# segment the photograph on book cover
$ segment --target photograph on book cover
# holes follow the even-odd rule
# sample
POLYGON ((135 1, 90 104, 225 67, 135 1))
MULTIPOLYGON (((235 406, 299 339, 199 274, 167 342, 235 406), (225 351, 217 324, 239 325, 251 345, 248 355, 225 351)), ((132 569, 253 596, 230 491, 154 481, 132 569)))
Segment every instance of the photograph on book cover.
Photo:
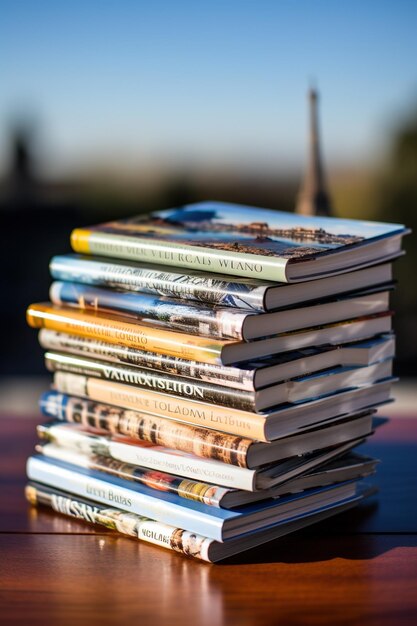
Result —
POLYGON ((313 218, 301 215, 214 202, 207 202, 171 210, 153 213, 150 217, 129 218, 115 221, 93 227, 93 231, 134 236, 206 247, 233 252, 239 252, 263 256, 277 256, 288 259, 300 258, 343 246, 359 243, 367 239, 384 236, 396 231, 403 231, 403 226, 314 216, 313 218))

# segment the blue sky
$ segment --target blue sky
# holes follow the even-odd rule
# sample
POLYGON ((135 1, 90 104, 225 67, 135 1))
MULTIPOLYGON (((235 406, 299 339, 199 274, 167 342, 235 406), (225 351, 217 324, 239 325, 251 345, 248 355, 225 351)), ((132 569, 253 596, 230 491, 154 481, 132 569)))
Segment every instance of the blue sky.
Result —
POLYGON ((236 1, 130 1, 36 1, 22 3, 3 0, 0 24, 0 164, 4 162, 8 124, 28 110, 37 122, 51 171, 82 168, 86 163, 117 163, 133 167, 142 161, 169 161, 177 165, 232 164, 274 168, 299 167, 304 155, 306 127, 305 92, 310 80, 316 81, 322 94, 323 135, 327 162, 361 163, 377 155, 384 144, 390 126, 417 101, 417 2, 376 0, 343 2, 315 0, 236 1))

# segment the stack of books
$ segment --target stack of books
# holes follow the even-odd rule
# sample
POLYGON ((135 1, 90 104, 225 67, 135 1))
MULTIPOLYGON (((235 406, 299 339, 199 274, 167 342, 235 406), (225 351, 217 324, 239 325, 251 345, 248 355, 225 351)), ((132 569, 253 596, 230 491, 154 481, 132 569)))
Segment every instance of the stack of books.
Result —
POLYGON ((29 306, 27 313, 28 324, 38 329, 48 370, 54 372, 53 386, 40 400, 41 412, 53 420, 38 427, 40 441, 28 464, 27 500, 203 560, 216 561, 276 538, 350 508, 374 491, 362 479, 375 471, 377 461, 352 451, 377 428, 376 407, 390 401, 395 346, 388 297, 393 286, 391 261, 401 255, 401 240, 406 231, 401 225, 304 216, 221 203, 208 202, 77 230, 70 237, 75 254, 54 257, 49 267, 53 278, 49 303, 29 306))

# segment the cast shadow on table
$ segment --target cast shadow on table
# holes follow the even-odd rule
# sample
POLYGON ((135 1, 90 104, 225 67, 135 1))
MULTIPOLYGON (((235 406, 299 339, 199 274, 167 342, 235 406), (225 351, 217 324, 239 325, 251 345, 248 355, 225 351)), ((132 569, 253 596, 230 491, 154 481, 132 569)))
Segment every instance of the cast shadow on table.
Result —
POLYGON ((417 543, 416 535, 381 533, 382 534, 363 533, 360 529, 368 519, 373 517, 377 513, 379 506, 378 500, 366 504, 297 532, 291 535, 277 539, 225 560, 219 565, 234 565, 271 563, 296 564, 329 561, 338 558, 352 560, 371 560, 397 547, 415 547, 417 543))
MULTIPOLYGON (((412 535, 390 534, 362 534, 359 529, 365 519, 374 516, 378 508, 378 502, 373 502, 292 534, 267 543, 220 562, 216 566, 250 565, 261 564, 301 564, 330 561, 338 558, 350 560, 371 560, 395 548, 417 546, 417 538, 412 535)), ((45 532, 54 534, 91 535, 99 542, 106 538, 116 545, 123 544, 126 550, 130 553, 129 545, 134 549, 144 550, 150 556, 149 550, 155 552, 154 556, 172 563, 171 558, 182 560, 185 567, 194 565, 203 566, 209 565, 155 546, 140 542, 133 538, 124 537, 105 528, 89 524, 81 520, 74 520, 45 509, 28 507, 28 521, 32 532, 45 532)))

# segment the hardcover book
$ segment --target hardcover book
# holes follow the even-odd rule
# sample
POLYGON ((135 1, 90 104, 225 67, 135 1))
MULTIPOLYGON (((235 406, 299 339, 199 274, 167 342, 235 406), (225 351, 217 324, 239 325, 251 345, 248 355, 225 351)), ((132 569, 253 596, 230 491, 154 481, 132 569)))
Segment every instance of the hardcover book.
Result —
POLYGON ((93 453, 81 453, 74 449, 50 443, 35 446, 38 453, 70 463, 75 466, 91 469, 143 484, 157 491, 163 491, 175 494, 182 498, 221 508, 231 509, 255 502, 326 485, 359 479, 374 473, 377 460, 347 452, 354 444, 348 444, 320 453, 307 455, 302 459, 294 459, 280 463, 281 480, 273 487, 255 491, 248 491, 236 488, 229 488, 190 479, 119 461, 104 455, 93 453))
POLYGON ((39 341, 42 347, 48 350, 90 358, 99 361, 103 361, 163 372, 191 379, 244 390, 255 391, 284 380, 339 366, 350 367, 371 365, 380 361, 393 358, 395 353, 395 339, 393 335, 380 336, 369 340, 336 346, 329 345, 318 348, 314 347, 267 357, 249 362, 242 362, 239 367, 225 366, 186 360, 175 357, 153 353, 50 330, 42 329, 39 333, 39 341))
POLYGON ((330 324, 279 334, 265 339, 248 342, 242 342, 229 340, 211 339, 168 329, 169 325, 154 321, 150 322, 133 320, 130 316, 92 311, 86 311, 75 308, 44 303, 31 305, 27 311, 27 323, 34 328, 45 328, 78 336, 105 341, 113 345, 123 346, 205 363, 229 365, 264 357, 273 354, 301 349, 306 347, 346 343, 391 332, 391 313, 383 312, 330 324))
POLYGON ((79 396, 129 409, 138 410, 150 414, 168 418, 261 441, 270 441, 274 440, 321 421, 357 411, 374 407, 390 400, 391 385, 395 379, 384 380, 370 385, 339 392, 306 402, 281 405, 278 409, 258 414, 166 395, 158 392, 148 392, 145 397, 141 390, 128 385, 65 372, 56 372, 54 376, 54 386, 56 390, 66 394, 79 396))
POLYGON ((133 513, 223 542, 241 537, 251 532, 260 531, 268 527, 316 512, 324 506, 334 505, 357 496, 357 485, 354 481, 332 485, 250 504, 235 510, 229 510, 208 506, 201 503, 183 499, 172 493, 158 492, 143 485, 109 475, 104 475, 97 471, 75 466, 68 463, 40 455, 29 457, 27 465, 27 474, 29 479, 58 489, 133 513))
POLYGON ((75 252, 169 265, 279 282, 305 281, 352 270, 385 261, 398 255, 405 230, 403 225, 319 217, 313 217, 217 202, 206 202, 107 223, 73 231, 71 241, 75 252))
POLYGON ((151 321, 162 322, 170 328, 204 337, 249 341, 304 328, 331 323, 353 318, 387 311, 389 307, 389 291, 372 289, 331 300, 327 302, 301 306, 297 308, 269 313, 256 313, 238 309, 205 306, 199 303, 186 304, 182 301, 159 296, 155 297, 144 294, 133 294, 120 292, 67 282, 54 282, 50 289, 50 299, 54 305, 71 305, 80 309, 116 312, 133 316, 139 321, 151 321))
POLYGON ((286 522, 277 524, 263 531, 253 532, 244 537, 222 543, 201 535, 194 533, 116 508, 114 504, 106 505, 41 483, 31 482, 27 486, 25 492, 27 500, 33 505, 45 506, 61 514, 92 524, 97 524, 131 537, 198 559, 209 562, 216 562, 295 531, 349 509, 358 504, 376 491, 371 488, 359 485, 354 496, 334 504, 326 504, 313 513, 295 518, 286 522))
MULTIPOLYGON (((284 439, 274 446, 276 457, 274 462, 255 470, 241 468, 210 459, 206 459, 146 442, 133 441, 126 437, 116 435, 110 436, 98 431, 90 432, 75 424, 52 423, 37 426, 38 435, 41 439, 54 444, 58 448, 74 450, 85 455, 97 455, 125 463, 133 466, 165 472, 193 480, 210 482, 216 485, 251 491, 269 489, 339 454, 341 445, 344 451, 352 445, 349 433, 344 442, 338 426, 330 426, 323 429, 321 444, 314 443, 314 437, 301 436, 305 443, 298 447, 302 454, 294 455, 288 454, 292 444, 284 439), (312 441, 312 449, 306 450, 306 440, 312 441), (336 431, 336 440, 333 438, 336 431)), ((370 433, 371 417, 358 418, 362 421, 362 432, 365 436, 370 433)), ((362 437, 357 437, 355 444, 362 437)))
POLYGON ((371 384, 392 377, 392 359, 386 360, 372 365, 359 367, 341 367, 325 370, 295 379, 284 381, 257 391, 245 391, 175 376, 122 365, 115 365, 100 361, 61 353, 47 352, 45 356, 45 364, 47 369, 52 372, 62 371, 100 378, 106 380, 126 383, 140 389, 144 400, 148 397, 148 392, 162 392, 176 397, 190 399, 245 411, 261 412, 284 403, 295 403, 317 398, 339 391, 371 384))
MULTIPOLYGON (((277 448, 281 457, 302 454, 309 451, 308 446, 323 447, 341 443, 341 439, 329 439, 327 430, 310 425, 311 432, 307 429, 292 430, 287 426, 288 430, 286 439, 280 438, 276 444, 258 442, 251 439, 232 435, 216 430, 203 428, 172 420, 114 406, 56 392, 51 391, 43 394, 40 400, 40 411, 47 417, 75 424, 79 424, 88 429, 98 429, 112 435, 124 435, 133 440, 147 442, 174 450, 183 451, 201 458, 211 459, 239 467, 253 469, 277 459, 277 448)), ((358 432, 356 428, 355 415, 346 420, 343 416, 326 422, 325 427, 334 425, 336 434, 341 429, 345 442, 370 431, 371 423, 368 416, 364 421, 365 431, 358 432), (351 430, 352 422, 355 428, 351 430)))
POLYGON ((50 271, 53 278, 60 281, 76 282, 99 287, 113 288, 119 291, 145 293, 224 307, 230 307, 259 312, 264 312, 330 297, 363 289, 371 285, 383 285, 392 282, 392 270, 390 262, 345 274, 342 281, 338 276, 319 279, 306 283, 289 285, 239 277, 233 278, 216 274, 194 270, 183 271, 179 268, 166 267, 97 257, 71 254, 52 257, 50 264, 50 271))

